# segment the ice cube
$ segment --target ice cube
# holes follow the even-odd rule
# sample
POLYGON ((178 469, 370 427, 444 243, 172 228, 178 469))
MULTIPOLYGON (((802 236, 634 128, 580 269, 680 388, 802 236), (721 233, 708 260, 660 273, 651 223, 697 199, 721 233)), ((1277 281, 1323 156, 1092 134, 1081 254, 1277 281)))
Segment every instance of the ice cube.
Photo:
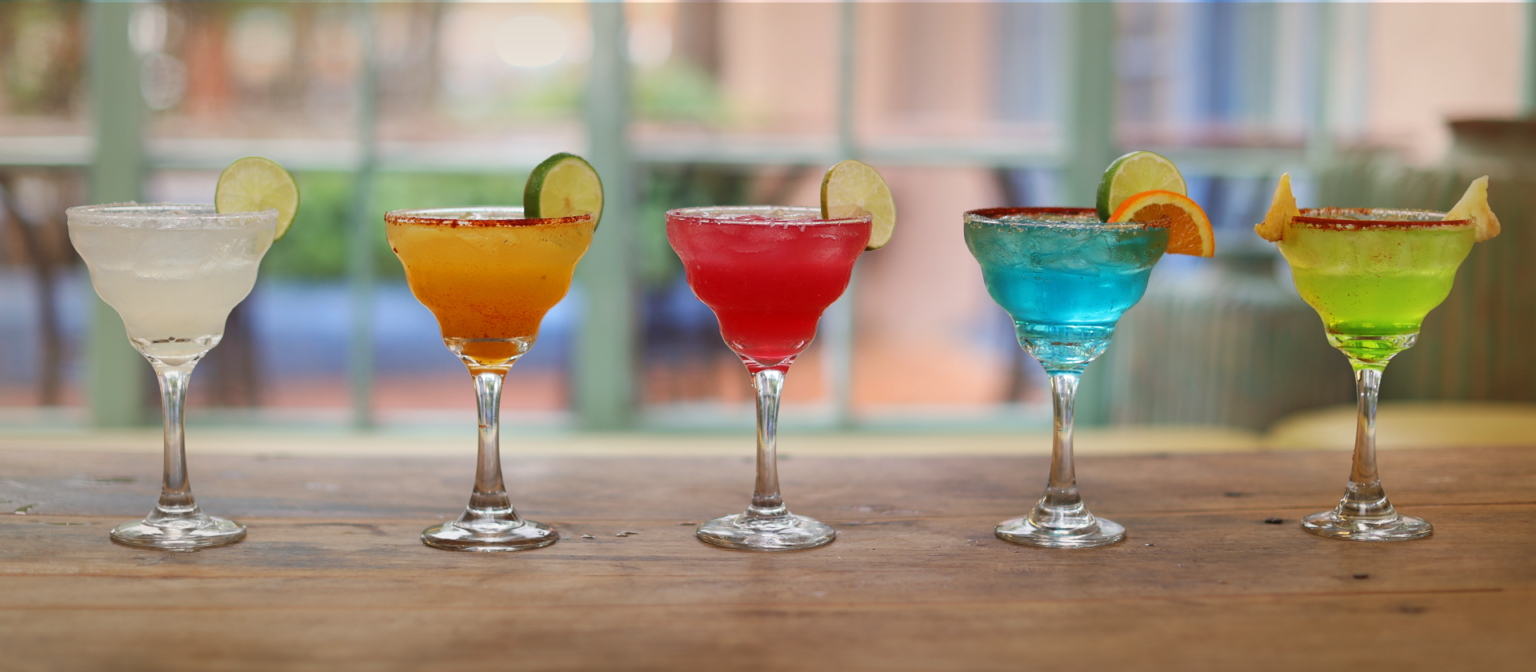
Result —
POLYGON ((217 264, 217 257, 229 241, 228 232, 213 230, 180 230, 169 229, 149 232, 140 242, 134 253, 132 270, 141 278, 168 280, 192 280, 211 271, 217 264))

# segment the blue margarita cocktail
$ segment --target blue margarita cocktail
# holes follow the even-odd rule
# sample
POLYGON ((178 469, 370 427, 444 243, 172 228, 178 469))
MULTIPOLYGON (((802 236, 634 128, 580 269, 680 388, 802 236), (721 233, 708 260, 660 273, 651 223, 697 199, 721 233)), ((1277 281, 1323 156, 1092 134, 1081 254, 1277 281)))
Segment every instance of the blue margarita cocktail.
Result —
POLYGON ((1143 297, 1152 268, 1169 246, 1168 220, 1102 224, 1093 209, 1051 208, 994 208, 965 213, 965 240, 980 266, 989 294, 1013 317, 1020 345, 1040 362, 1050 376, 1054 414, 1053 463, 1046 493, 1029 515, 1004 522, 995 529, 998 537, 1014 543, 1052 547, 1091 547, 1116 543, 1124 538, 1123 526, 1095 517, 1086 509, 1076 488, 1072 454, 1072 425, 1074 397, 1083 369, 1106 350, 1119 317, 1143 297))

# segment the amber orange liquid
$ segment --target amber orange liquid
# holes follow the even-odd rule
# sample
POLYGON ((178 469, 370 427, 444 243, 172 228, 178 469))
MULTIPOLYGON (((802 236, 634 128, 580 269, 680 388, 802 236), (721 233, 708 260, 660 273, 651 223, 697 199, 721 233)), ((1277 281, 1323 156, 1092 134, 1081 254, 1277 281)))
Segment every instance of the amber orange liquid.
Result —
POLYGON ((590 245, 595 225, 590 217, 561 220, 449 220, 445 223, 422 223, 421 219, 387 222, 387 236, 391 247, 401 261, 414 296, 435 315, 446 343, 466 360, 491 366, 512 361, 532 346, 544 315, 568 293, 575 267, 590 245))

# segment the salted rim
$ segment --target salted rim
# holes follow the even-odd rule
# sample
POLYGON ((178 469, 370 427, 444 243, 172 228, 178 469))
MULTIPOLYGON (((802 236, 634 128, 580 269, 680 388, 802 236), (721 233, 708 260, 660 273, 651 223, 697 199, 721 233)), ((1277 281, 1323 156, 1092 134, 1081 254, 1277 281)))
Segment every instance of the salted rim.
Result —
POLYGON ((120 202, 107 204, 75 206, 66 209, 66 219, 71 224, 104 225, 136 228, 181 229, 239 228, 248 226, 275 225, 280 212, 273 208, 252 212, 218 213, 214 204, 120 202))
POLYGON ((464 227, 499 227, 544 226, 581 223, 596 220, 591 213, 555 218, 524 218, 524 208, 511 206, 477 206, 475 207, 411 209, 389 211, 384 216, 386 223, 431 226, 464 227), (479 215, 494 215, 488 217, 479 215))
POLYGON ((1168 217, 1144 222, 1102 222, 1098 219, 1097 210, 1093 208, 1041 207, 997 207, 972 210, 964 213, 965 222, 996 226, 1010 226, 1017 227, 1122 230, 1143 230, 1157 228, 1168 228, 1173 223, 1168 217), (1023 216, 1032 218, 1024 221, 1003 219, 1012 216, 1023 216))
POLYGON ((860 217, 830 218, 822 218, 820 208, 797 206, 708 206, 673 209, 666 212, 667 221, 677 220, 693 224, 720 224, 806 226, 838 226, 862 223, 872 223, 873 216, 867 213, 860 217), (790 219, 744 220, 731 219, 730 216, 749 215, 769 215, 776 212, 811 215, 806 219, 790 219))
POLYGON ((1443 220, 1446 213, 1422 210, 1379 208, 1347 208, 1325 207, 1301 209, 1299 215, 1292 218, 1293 223, 1319 229, 1334 230, 1356 230, 1386 228, 1414 229, 1471 226, 1473 221, 1464 219, 1443 220), (1355 219, 1342 217, 1338 215, 1356 215, 1373 219, 1355 219))

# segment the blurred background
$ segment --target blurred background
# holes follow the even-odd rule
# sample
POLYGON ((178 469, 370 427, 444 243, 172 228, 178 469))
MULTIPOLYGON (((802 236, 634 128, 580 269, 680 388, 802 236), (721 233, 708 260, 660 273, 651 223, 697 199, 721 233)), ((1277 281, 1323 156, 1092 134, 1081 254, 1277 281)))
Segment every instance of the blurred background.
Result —
POLYGON ((128 346, 117 316, 97 300, 67 238, 63 209, 74 204, 135 200, 211 202, 218 170, 242 155, 267 155, 296 173, 304 201, 291 233, 267 254, 255 292, 231 315, 225 340, 199 368, 191 393, 192 423, 340 428, 461 426, 474 416, 469 379, 407 287, 383 236, 382 212, 405 207, 519 203, 527 170, 556 150, 585 154, 605 177, 610 206, 570 297, 547 317, 537 346, 509 376, 503 412, 509 430, 708 430, 751 426, 749 378, 721 342, 712 313, 693 298, 665 238, 662 212, 677 206, 751 203, 816 204, 821 171, 840 158, 857 157, 878 167, 894 188, 902 221, 892 245, 862 259, 851 291, 824 316, 817 341, 796 366, 786 388, 786 427, 880 431, 991 432, 1050 425, 1043 373, 1015 344, 1009 319, 988 297, 960 234, 963 210, 996 205, 1090 205, 1100 172, 1120 152, 1150 148, 1176 160, 1218 230, 1216 259, 1165 258, 1145 301, 1126 316, 1107 357, 1090 368, 1079 399, 1079 424, 1221 426, 1260 432, 1299 412, 1352 400, 1346 360, 1327 346, 1316 315, 1298 299, 1273 248, 1252 234, 1282 171, 1294 174, 1301 205, 1449 208, 1473 177, 1487 173, 1505 235, 1473 251, 1450 298, 1427 322, 1418 346, 1393 361, 1384 399, 1536 403, 1536 266, 1522 261, 1536 250, 1536 47, 1532 4, 1258 3, 481 3, 7 2, 0 7, 0 424, 14 428, 158 426, 150 369, 128 346))

